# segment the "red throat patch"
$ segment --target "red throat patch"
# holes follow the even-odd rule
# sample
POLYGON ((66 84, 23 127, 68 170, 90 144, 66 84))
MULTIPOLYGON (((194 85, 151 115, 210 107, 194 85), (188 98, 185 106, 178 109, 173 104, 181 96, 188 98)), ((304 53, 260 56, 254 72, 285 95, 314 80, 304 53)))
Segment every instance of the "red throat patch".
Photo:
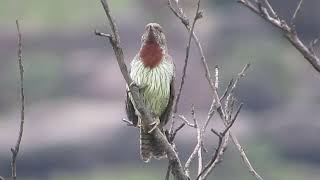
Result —
POLYGON ((151 69, 157 66, 160 62, 163 56, 162 51, 162 50, 159 45, 155 42, 147 42, 142 48, 140 52, 140 56, 145 66, 151 68, 151 69))

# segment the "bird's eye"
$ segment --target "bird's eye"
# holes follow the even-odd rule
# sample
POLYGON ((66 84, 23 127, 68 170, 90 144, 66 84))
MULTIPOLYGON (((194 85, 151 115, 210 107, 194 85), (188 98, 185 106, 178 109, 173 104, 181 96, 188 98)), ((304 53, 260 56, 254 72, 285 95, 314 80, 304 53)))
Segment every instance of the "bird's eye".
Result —
POLYGON ((156 30, 160 32, 162 32, 162 29, 158 27, 155 27, 156 30))

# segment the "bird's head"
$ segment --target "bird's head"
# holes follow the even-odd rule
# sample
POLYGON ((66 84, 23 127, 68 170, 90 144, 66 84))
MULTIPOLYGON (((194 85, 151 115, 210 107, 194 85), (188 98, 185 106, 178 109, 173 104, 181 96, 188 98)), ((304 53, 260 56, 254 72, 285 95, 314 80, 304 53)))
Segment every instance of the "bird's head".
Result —
POLYGON ((143 34, 141 39, 142 43, 142 46, 149 44, 155 44, 159 45, 162 50, 167 51, 166 39, 161 26, 159 24, 155 23, 149 23, 148 25, 147 23, 145 30, 144 34, 143 34))

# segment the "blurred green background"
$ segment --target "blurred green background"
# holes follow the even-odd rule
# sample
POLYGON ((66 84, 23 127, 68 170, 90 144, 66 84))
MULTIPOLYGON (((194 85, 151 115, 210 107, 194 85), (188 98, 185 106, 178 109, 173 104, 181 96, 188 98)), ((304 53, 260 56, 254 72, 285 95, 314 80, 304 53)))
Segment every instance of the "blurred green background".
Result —
MULTIPOLYGON (((23 37, 23 58, 25 69, 26 113, 25 131, 18 160, 18 175, 20 179, 33 180, 79 180, 90 179, 94 180, 107 179, 113 180, 164 179, 167 165, 166 159, 145 164, 139 158, 138 130, 125 126, 120 120, 126 117, 124 110, 125 83, 120 74, 112 49, 106 40, 92 34, 95 29, 108 32, 109 28, 99 0, 0 0, 0 174, 7 179, 10 175, 10 149, 15 143, 19 122, 19 104, 17 52, 17 41, 15 19, 19 19, 23 37)), ((253 165, 264 178, 269 180, 284 179, 301 179, 318 180, 320 176, 320 145, 319 141, 320 129, 320 76, 282 36, 278 31, 233 0, 202 0, 204 18, 199 21, 195 30, 203 44, 205 53, 211 70, 216 64, 221 67, 221 94, 231 78, 237 75, 245 64, 250 62, 252 66, 236 91, 237 99, 246 104, 233 129, 244 147, 253 165)), ((188 35, 180 21, 169 11, 166 0, 110 0, 109 2, 120 30, 121 41, 128 64, 140 48, 140 38, 146 24, 150 22, 157 22, 162 25, 166 34, 170 53, 175 60, 178 83, 181 75, 188 35)), ((203 123, 211 102, 210 93, 197 51, 192 47, 186 82, 182 97, 179 113, 189 117, 191 104, 195 105, 199 121, 203 123)), ((297 18, 297 30, 306 44, 318 36, 320 31, 319 13, 320 1, 305 1, 297 18)), ((234 146, 230 144, 222 162, 217 167, 212 175, 211 179, 254 179, 243 165, 241 159, 234 146)), ((177 138, 177 148, 184 163, 196 143, 195 130, 185 127, 177 138)), ((278 14, 285 19, 290 19, 299 0, 285 1, 270 0, 278 14)), ((196 0, 179 0, 188 15, 193 18, 196 6, 196 0)), ((207 134, 206 141, 209 151, 207 158, 213 152, 217 142, 216 136, 207 134)), ((210 126, 219 130, 222 126, 216 116, 210 126)), ((319 46, 314 49, 319 53, 319 46)))

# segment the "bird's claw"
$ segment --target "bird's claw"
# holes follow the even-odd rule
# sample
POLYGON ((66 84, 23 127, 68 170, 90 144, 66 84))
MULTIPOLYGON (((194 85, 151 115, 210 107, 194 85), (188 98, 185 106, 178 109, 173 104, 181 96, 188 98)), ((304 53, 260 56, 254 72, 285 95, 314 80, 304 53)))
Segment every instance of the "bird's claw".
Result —
POLYGON ((148 132, 149 134, 153 132, 158 126, 160 123, 159 121, 156 121, 150 124, 151 128, 148 132))
POLYGON ((129 89, 134 86, 137 86, 138 88, 138 86, 133 80, 129 85, 129 89))
POLYGON ((133 81, 129 84, 128 89, 129 93, 130 92, 130 88, 132 88, 134 86, 138 88, 140 92, 142 90, 143 90, 148 86, 146 85, 139 85, 133 81))

